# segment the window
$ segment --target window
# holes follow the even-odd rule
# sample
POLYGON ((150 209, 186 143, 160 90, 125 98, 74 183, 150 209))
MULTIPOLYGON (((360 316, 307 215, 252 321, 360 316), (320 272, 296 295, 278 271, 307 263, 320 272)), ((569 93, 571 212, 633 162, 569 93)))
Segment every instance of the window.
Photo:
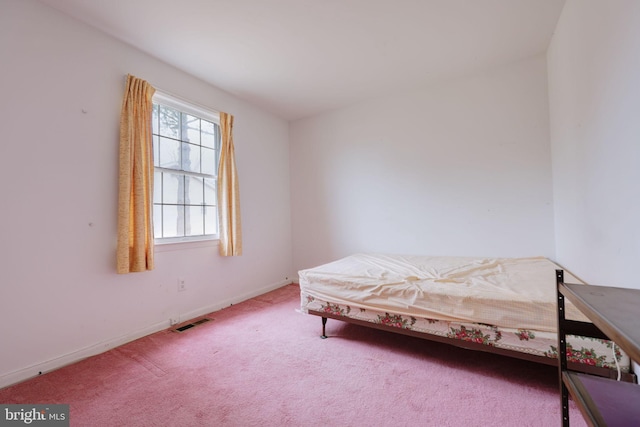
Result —
POLYGON ((218 235, 217 200, 216 194, 217 182, 216 178, 220 147, 219 113, 207 111, 156 91, 153 100, 153 124, 152 128, 155 172, 154 179, 153 209, 154 235, 156 243, 166 243, 216 239, 218 235))

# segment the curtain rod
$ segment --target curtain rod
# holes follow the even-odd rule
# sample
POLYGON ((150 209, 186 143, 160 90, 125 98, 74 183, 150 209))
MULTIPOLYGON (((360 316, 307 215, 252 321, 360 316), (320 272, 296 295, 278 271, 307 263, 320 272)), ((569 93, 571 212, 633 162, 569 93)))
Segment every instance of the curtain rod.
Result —
MULTIPOLYGON (((174 98, 178 101, 182 102, 207 111, 211 111, 219 114, 223 110, 209 106, 203 105, 185 98, 181 96, 165 90, 154 85, 149 83, 160 95, 164 95, 169 97, 174 98)), ((139 78, 135 76, 130 74, 125 74, 125 84, 128 80, 128 76, 130 75, 137 78, 139 78)))

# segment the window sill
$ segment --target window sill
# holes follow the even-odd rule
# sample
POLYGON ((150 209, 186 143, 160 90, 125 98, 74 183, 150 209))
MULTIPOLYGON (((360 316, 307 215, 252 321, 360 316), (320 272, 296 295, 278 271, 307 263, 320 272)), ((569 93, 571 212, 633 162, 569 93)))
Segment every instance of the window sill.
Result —
POLYGON ((219 244, 219 239, 213 239, 211 240, 180 241, 166 242, 155 242, 154 247, 155 252, 160 252, 177 251, 181 250, 211 247, 218 246, 219 244))

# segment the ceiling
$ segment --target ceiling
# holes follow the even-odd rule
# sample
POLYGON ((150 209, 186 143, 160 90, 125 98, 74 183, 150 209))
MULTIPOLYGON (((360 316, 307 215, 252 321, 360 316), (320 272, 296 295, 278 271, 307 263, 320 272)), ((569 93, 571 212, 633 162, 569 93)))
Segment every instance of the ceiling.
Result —
POLYGON ((294 120, 370 99, 427 85, 447 76, 458 75, 536 55, 546 50, 565 0, 131 0, 39 0, 54 8, 85 22, 178 68, 288 120, 294 120))

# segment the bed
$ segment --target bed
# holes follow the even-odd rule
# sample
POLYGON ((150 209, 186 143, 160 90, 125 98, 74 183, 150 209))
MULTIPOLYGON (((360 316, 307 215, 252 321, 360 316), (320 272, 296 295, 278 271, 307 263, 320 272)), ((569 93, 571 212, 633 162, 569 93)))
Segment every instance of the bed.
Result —
MULTIPOLYGON (((556 271, 561 267, 544 257, 510 258, 431 257, 427 256, 372 254, 355 254, 333 262, 299 272, 302 312, 322 317, 322 337, 326 338, 326 323, 329 318, 452 344, 469 349, 486 351, 557 366, 557 320, 556 271)), ((567 342, 568 361, 573 369, 613 378, 620 377, 633 382, 629 358, 610 341, 569 335, 567 342)), ((569 319, 588 321, 574 306, 567 304, 565 316, 569 319)), ((569 283, 583 283, 569 273, 564 272, 564 280, 569 283)))

